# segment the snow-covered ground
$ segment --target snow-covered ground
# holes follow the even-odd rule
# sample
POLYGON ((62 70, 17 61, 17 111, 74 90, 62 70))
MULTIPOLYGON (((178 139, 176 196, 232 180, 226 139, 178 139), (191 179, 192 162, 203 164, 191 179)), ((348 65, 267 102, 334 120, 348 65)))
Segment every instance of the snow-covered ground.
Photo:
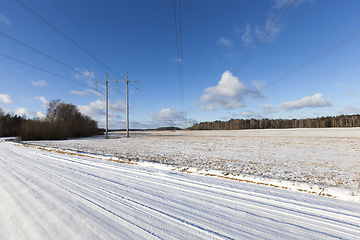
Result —
MULTIPOLYGON (((332 198, 221 178, 170 170, 163 164, 140 162, 136 164, 126 164, 98 159, 93 156, 87 157, 68 151, 64 154, 11 144, 0 140, 0 239, 282 239, 360 239, 360 203, 340 200, 332 198)), ((188 133, 176 136, 155 136, 149 135, 129 139, 64 141, 64 144, 88 151, 107 152, 105 145, 108 149, 119 148, 113 153, 133 156, 148 151, 154 159, 180 155, 176 158, 181 163, 186 162, 186 156, 198 156, 195 161, 203 161, 206 166, 212 166, 204 161, 208 158, 216 160, 215 165, 222 166, 221 149, 224 154, 223 158, 231 160, 231 156, 235 157, 236 147, 229 143, 243 144, 237 148, 244 150, 244 156, 265 156, 273 151, 278 155, 281 153, 266 144, 281 143, 280 147, 286 150, 290 157, 294 154, 283 145, 286 141, 305 142, 295 137, 286 137, 275 131, 265 136, 249 133, 230 133, 219 132, 207 133, 201 137, 196 137, 199 133, 188 133), (263 142, 264 151, 257 154, 256 138, 263 142), (236 140, 241 134, 252 135, 245 140, 236 140), (187 138, 192 143, 182 147, 187 138), (223 152, 228 147, 233 150, 223 152)), ((347 140, 341 140, 333 149, 337 153, 357 153, 352 150, 344 150, 342 146, 347 140)), ((321 147, 313 147, 315 155, 309 153, 305 156, 320 156, 321 147)), ((357 155, 350 155, 352 161, 357 155)), ((252 161, 260 161, 259 157, 252 161)))
POLYGON ((110 157, 114 160, 129 161, 135 162, 148 161, 166 164, 184 171, 215 175, 293 190, 335 197, 360 203, 360 128, 329 128, 327 129, 243 130, 235 131, 198 131, 156 132, 136 132, 131 134, 131 139, 124 138, 124 133, 112 133, 109 140, 103 137, 79 139, 63 141, 47 141, 27 142, 35 145, 95 154, 110 157))

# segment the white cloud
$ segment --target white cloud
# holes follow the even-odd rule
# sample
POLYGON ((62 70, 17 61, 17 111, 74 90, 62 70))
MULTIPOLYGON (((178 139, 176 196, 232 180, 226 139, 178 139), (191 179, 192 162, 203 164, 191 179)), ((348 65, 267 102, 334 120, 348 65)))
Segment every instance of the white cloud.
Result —
POLYGON ((235 59, 236 57, 236 53, 234 52, 230 53, 226 53, 225 56, 229 58, 235 59))
POLYGON ((47 85, 47 82, 43 81, 45 80, 40 80, 36 82, 32 79, 31 78, 30 82, 32 85, 37 86, 43 86, 47 85))
POLYGON ((33 117, 37 115, 37 113, 35 112, 30 111, 25 108, 18 108, 13 112, 17 115, 22 116, 27 116, 27 117, 31 116, 33 117))
POLYGON ((49 101, 45 98, 41 96, 37 96, 33 98, 39 100, 44 104, 43 107, 46 108, 47 108, 49 101))
MULTIPOLYGON (((78 106, 79 109, 83 114, 94 118, 100 116, 104 116, 105 114, 105 101, 101 100, 97 100, 93 102, 92 101, 89 105, 83 106, 78 106)), ((119 100, 113 101, 114 100, 109 100, 109 110, 115 111, 119 112, 119 111, 123 113, 126 112, 126 107, 123 101, 119 100)))
POLYGON ((336 83, 336 86, 343 86, 345 84, 341 83, 336 83))
POLYGON ((93 89, 86 89, 83 91, 77 91, 73 90, 69 92, 72 94, 82 96, 91 96, 91 94, 93 94, 97 96, 98 97, 103 97, 104 94, 100 93, 100 92, 93 89))
POLYGON ((200 105, 200 109, 207 110, 215 110, 213 103, 219 108, 223 108, 230 109, 243 107, 245 106, 244 99, 245 97, 249 97, 253 99, 259 99, 263 98, 263 97, 258 89, 252 89, 247 87, 236 77, 228 71, 223 73, 223 74, 217 86, 212 86, 207 88, 202 92, 204 93, 200 99, 203 105, 200 105))
MULTIPOLYGON (((288 0, 275 0, 275 5, 274 3, 273 9, 279 10, 287 1, 288 0)), ((313 3, 312 2, 314 1, 312 0, 298 0, 294 3, 293 7, 296 7, 307 2, 313 3)), ((291 1, 287 4, 289 5, 285 7, 285 9, 293 2, 291 1)))
POLYGON ((81 79, 85 78, 90 79, 94 79, 95 77, 94 70, 91 70, 91 72, 84 68, 80 69, 78 68, 74 68, 78 71, 82 73, 80 75, 80 73, 74 76, 76 77, 74 78, 81 79))
POLYGON ((36 112, 36 117, 37 117, 41 119, 45 119, 46 115, 45 113, 41 112, 36 112))
POLYGON ((45 105, 47 105, 49 102, 47 99, 41 96, 37 96, 33 98, 39 100, 45 105))
POLYGON ((17 108, 14 112, 16 115, 30 117, 36 117, 41 119, 45 119, 46 115, 45 113, 41 112, 37 111, 39 112, 29 111, 28 109, 24 108, 17 108))
MULTIPOLYGON (((265 19, 265 24, 261 24, 256 27, 251 27, 251 24, 247 23, 243 29, 235 28, 235 33, 240 36, 244 46, 248 46, 252 42, 254 38, 256 39, 260 37, 260 35, 262 40, 266 35, 265 42, 272 42, 276 40, 286 26, 282 19, 275 27, 274 25, 279 18, 279 16, 275 17, 279 10, 283 7, 286 2, 287 4, 279 15, 282 15, 287 8, 291 5, 292 1, 288 2, 287 0, 275 0, 275 3, 270 11, 266 20, 265 19), (274 18, 276 19, 273 21, 274 18)), ((297 0, 292 8, 306 2, 310 2, 313 0, 297 0)))
POLYGON ((209 103, 211 104, 204 105, 200 105, 200 107, 199 107, 201 111, 211 111, 215 110, 215 106, 214 108, 213 104, 209 103))
POLYGON ((348 105, 342 109, 338 111, 338 113, 339 115, 344 114, 344 115, 355 114, 359 114, 360 112, 360 107, 356 106, 358 107, 354 107, 354 106, 355 105, 351 104, 349 105, 348 105))
POLYGON ((264 34, 261 39, 266 36, 265 41, 268 42, 272 42, 276 40, 280 34, 283 29, 285 28, 286 24, 280 24, 278 23, 274 28, 274 23, 275 25, 277 21, 275 18, 274 22, 271 23, 275 15, 270 15, 266 22, 265 27, 264 25, 263 29, 255 29, 255 33, 259 36, 261 36, 262 32, 267 28, 266 32, 264 34), (269 33, 270 29, 272 31, 269 33))
POLYGON ((241 113, 242 117, 243 117, 247 119, 255 118, 256 119, 262 119, 263 117, 260 113, 256 113, 252 111, 245 111, 241 113))
POLYGON ((157 113, 153 113, 151 114, 154 119, 162 121, 174 120, 178 120, 183 119, 184 114, 182 112, 175 109, 171 109, 168 108, 164 109, 163 109, 157 113))
POLYGON ((91 94, 85 90, 86 91, 77 91, 73 90, 69 92, 72 94, 82 96, 91 96, 91 94))
POLYGON ((227 47, 231 47, 233 44, 233 42, 231 40, 221 37, 218 39, 218 43, 227 47))
POLYGON ((160 111, 151 113, 152 119, 149 123, 148 125, 153 127, 158 126, 168 126, 172 125, 177 126, 182 126, 184 123, 184 113, 175 109, 165 108, 167 109, 163 109, 160 111))
POLYGON ((0 102, 8 104, 16 104, 16 102, 12 100, 10 96, 7 94, 0 94, 0 102))
POLYGON ((0 15, 0 21, 1 21, 5 23, 10 26, 11 26, 10 20, 6 17, 1 14, 0 15))
POLYGON ((183 60, 180 58, 171 58, 171 62, 180 62, 178 63, 183 64, 183 60))
POLYGON ((262 109, 263 114, 270 114, 274 112, 273 108, 274 109, 275 108, 271 105, 273 104, 265 104, 260 106, 262 109))
POLYGON ((326 99, 322 98, 322 94, 320 93, 318 93, 312 96, 308 96, 304 97, 300 100, 289 102, 285 102, 279 105, 281 106, 278 106, 286 111, 290 111, 295 109, 299 109, 307 107, 315 108, 318 107, 323 107, 332 106, 332 103, 330 99, 326 99))
POLYGON ((253 80, 252 83, 257 89, 261 91, 264 90, 265 82, 266 81, 260 80, 253 80))
POLYGON ((349 93, 346 93, 346 96, 352 97, 357 96, 357 93, 353 92, 349 93))
POLYGON ((249 23, 246 23, 245 30, 240 32, 244 32, 241 37, 241 39, 246 47, 252 40, 251 27, 249 23))

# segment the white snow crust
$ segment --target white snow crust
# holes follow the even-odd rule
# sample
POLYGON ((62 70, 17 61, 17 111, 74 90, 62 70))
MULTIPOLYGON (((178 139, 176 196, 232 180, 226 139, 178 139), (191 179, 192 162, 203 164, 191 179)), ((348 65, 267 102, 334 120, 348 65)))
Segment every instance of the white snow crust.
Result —
POLYGON ((109 140, 103 137, 76 139, 64 141, 46 141, 26 142, 33 145, 94 154, 123 161, 140 162, 149 161, 169 165, 183 171, 202 173, 242 180, 294 190, 334 197, 352 201, 360 202, 360 128, 328 128, 324 129, 284 129, 217 131, 135 132, 127 139, 124 132, 112 133, 109 140))
MULTIPOLYGON (((0 239, 340 239, 360 239, 360 203, 347 201, 256 184, 197 174, 190 174, 195 168, 178 168, 174 171, 174 165, 168 165, 146 161, 131 161, 132 165, 120 163, 106 150, 118 147, 116 154, 122 154, 130 158, 138 156, 124 154, 150 151, 146 144, 156 147, 153 154, 154 158, 176 156, 181 163, 186 162, 182 150, 190 155, 201 152, 198 161, 205 161, 209 155, 215 160, 221 155, 219 151, 229 145, 238 137, 220 136, 215 132, 202 137, 194 137, 194 133, 182 134, 162 134, 161 136, 143 135, 129 139, 88 139, 64 141, 69 146, 75 146, 83 151, 96 152, 103 155, 85 154, 68 150, 55 152, 54 148, 39 149, 10 144, 0 139, 0 239), (187 137, 194 145, 186 150, 181 145, 187 137), (127 152, 122 148, 136 142, 138 147, 128 148, 127 152), (216 154, 212 155, 206 151, 210 146, 216 154), (166 141, 177 145, 161 144, 166 141), (212 143, 213 138, 221 141, 212 143), (96 145, 106 141, 108 144, 96 145)), ((259 137, 255 136, 246 143, 247 155, 252 150, 251 145, 259 137)), ((269 136, 263 141, 283 142, 288 140, 277 140, 269 136)), ((202 169, 203 173, 217 174, 218 170, 207 171, 202 169)), ((229 158, 236 153, 226 151, 224 155, 229 158)), ((268 146, 266 152, 276 151, 268 146)), ((224 159, 218 159, 216 163, 224 163, 224 159)), ((59 146, 61 142, 51 142, 59 146)))

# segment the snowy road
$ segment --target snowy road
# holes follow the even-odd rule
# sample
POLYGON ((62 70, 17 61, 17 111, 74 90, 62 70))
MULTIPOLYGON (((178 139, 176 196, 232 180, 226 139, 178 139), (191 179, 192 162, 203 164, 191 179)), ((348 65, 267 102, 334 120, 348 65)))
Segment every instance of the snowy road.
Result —
POLYGON ((360 204, 329 198, 212 177, 201 176, 127 164, 123 164, 76 156, 66 155, 13 145, 2 141, 0 147, 0 239, 245 239, 329 239, 333 238, 352 239, 360 239, 360 204))

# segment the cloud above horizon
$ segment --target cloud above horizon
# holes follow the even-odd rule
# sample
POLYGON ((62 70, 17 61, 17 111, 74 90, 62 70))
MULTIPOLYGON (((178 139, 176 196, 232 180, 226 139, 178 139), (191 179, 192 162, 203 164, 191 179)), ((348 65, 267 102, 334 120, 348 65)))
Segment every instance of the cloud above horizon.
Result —
POLYGON ((2 103, 11 104, 15 104, 17 103, 13 100, 12 99, 8 94, 0 94, 0 102, 2 103))
POLYGON ((245 106, 244 99, 246 97, 253 99, 262 99, 265 97, 259 92, 261 91, 257 88, 261 85, 256 81, 252 81, 256 88, 254 89, 248 87, 230 72, 229 71, 225 71, 222 76, 221 79, 216 86, 212 86, 205 89, 200 99, 201 104, 200 106, 200 110, 215 110, 215 106, 220 109, 229 109, 240 108, 245 106))
POLYGON ((16 115, 30 117, 35 117, 44 119, 46 116, 46 114, 42 112, 38 112, 30 111, 29 110, 25 108, 19 108, 21 107, 17 108, 14 112, 16 115))
POLYGON ((332 103, 330 99, 325 99, 321 97, 324 96, 320 93, 318 93, 312 96, 306 96, 299 100, 289 102, 285 102, 279 105, 279 108, 284 109, 282 110, 288 111, 300 109, 308 107, 313 108, 323 107, 332 106, 332 103))
POLYGON ((99 97, 101 97, 104 95, 98 91, 97 91, 93 89, 86 89, 82 91, 71 90, 70 93, 76 95, 81 96, 85 97, 83 96, 87 96, 89 97, 93 94, 99 97))
POLYGON ((229 39, 221 37, 218 39, 218 43, 222 45, 227 47, 231 47, 233 44, 233 42, 229 39))
MULTIPOLYGON (((76 106, 79 108, 80 112, 84 114, 93 118, 106 115, 105 114, 105 105, 106 105, 105 101, 101 100, 97 100, 93 102, 92 102, 88 105, 82 105, 76 106)), ((125 104, 122 100, 118 100, 114 101, 113 100, 109 100, 109 110, 125 113, 126 112, 126 108, 125 104)))
POLYGON ((161 125, 165 125, 178 124, 184 122, 184 113, 175 109, 165 108, 167 109, 163 109, 160 111, 151 113, 152 118, 151 122, 157 123, 161 125))
POLYGON ((90 79, 94 79, 95 77, 94 70, 92 70, 90 71, 84 68, 80 69, 81 68, 74 68, 78 71, 82 73, 75 74, 77 75, 73 76, 78 79, 85 79, 83 78, 90 79))
POLYGON ((47 85, 47 82, 43 80, 40 80, 36 82, 36 81, 33 80, 35 79, 31 79, 30 82, 33 86, 41 86, 39 87, 47 85))
POLYGON ((0 21, 1 21, 10 26, 11 26, 11 23, 9 19, 1 14, 0 15, 0 21))

